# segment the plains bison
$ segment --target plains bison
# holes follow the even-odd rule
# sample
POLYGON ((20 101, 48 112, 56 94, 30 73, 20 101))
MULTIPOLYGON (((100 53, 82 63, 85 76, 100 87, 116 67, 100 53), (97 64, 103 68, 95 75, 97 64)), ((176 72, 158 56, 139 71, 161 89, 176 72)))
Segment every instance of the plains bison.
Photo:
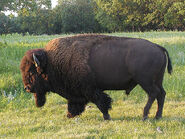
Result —
POLYGON ((27 51, 22 59, 20 67, 25 90, 34 94, 37 107, 42 107, 46 101, 46 93, 50 91, 54 92, 67 99, 68 101, 68 112, 67 116, 71 118, 82 113, 84 110, 87 103, 91 102, 95 104, 103 114, 104 120, 109 120, 110 118, 108 111, 111 107, 111 98, 102 91, 106 90, 126 90, 127 95, 138 83, 148 94, 148 101, 144 109, 143 117, 144 121, 147 117, 151 106, 155 99, 157 99, 158 105, 158 109, 155 117, 158 119, 162 117, 162 113, 165 96, 165 91, 163 88, 162 83, 166 66, 167 65, 168 72, 171 73, 172 69, 170 58, 166 49, 158 45, 143 39, 110 36, 91 34, 85 34, 83 35, 79 35, 68 37, 64 37, 51 40, 43 49, 35 49, 27 51))

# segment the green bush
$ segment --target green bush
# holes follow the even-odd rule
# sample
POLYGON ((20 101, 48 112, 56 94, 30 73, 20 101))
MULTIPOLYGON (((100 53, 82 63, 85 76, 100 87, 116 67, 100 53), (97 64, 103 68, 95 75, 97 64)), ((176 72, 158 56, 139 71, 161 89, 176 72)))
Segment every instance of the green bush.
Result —
POLYGON ((0 12, 0 34, 5 34, 19 32, 19 24, 17 23, 15 18, 10 16, 11 17, 6 16, 5 14, 0 12))
POLYGON ((185 2, 182 0, 171 0, 173 1, 165 0, 132 0, 113 0, 109 1, 105 0, 95 0, 95 1, 97 5, 96 11, 96 15, 98 22, 112 32, 119 31, 136 31, 157 30, 184 30, 185 28, 185 2))
POLYGON ((93 5, 91 0, 70 0, 66 1, 62 1, 60 5, 56 8, 61 9, 61 13, 62 25, 61 32, 68 33, 66 32, 71 32, 75 33, 76 32, 96 32, 98 31, 96 27, 98 26, 98 24, 94 17, 95 17, 95 15, 93 9, 93 5))
MULTIPOLYGON (((13 5, 18 7, 12 9, 18 13, 17 18, 12 15, 6 17, 0 10, 0 34, 14 33, 16 32, 20 33, 39 34, 55 34, 66 33, 107 32, 139 31, 162 30, 176 30, 185 31, 185 4, 184 0, 118 0, 58 0, 59 4, 53 9, 51 7, 51 0, 38 0, 26 1, 20 0, 21 2, 13 5)), ((7 4, 5 7, 9 6, 10 10, 11 8, 7 0, 7 4)), ((0 9, 5 9, 1 5, 0 9)))

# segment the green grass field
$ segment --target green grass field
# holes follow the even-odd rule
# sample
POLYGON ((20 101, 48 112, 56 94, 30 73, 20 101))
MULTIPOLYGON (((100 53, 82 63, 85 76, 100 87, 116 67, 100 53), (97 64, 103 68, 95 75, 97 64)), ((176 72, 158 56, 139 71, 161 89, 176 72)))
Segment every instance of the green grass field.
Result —
POLYGON ((105 91, 113 98, 112 110, 109 111, 112 118, 112 121, 104 121, 102 115, 96 106, 92 103, 88 104, 84 113, 76 118, 70 119, 66 119, 67 107, 66 100, 63 98, 53 93, 48 94, 46 105, 42 108, 36 108, 32 95, 24 91, 19 68, 20 61, 26 51, 30 49, 43 47, 50 40, 64 35, 56 35, 50 36, 46 35, 38 36, 33 36, 29 35, 23 36, 18 34, 8 35, 1 35, 0 38, 0 138, 142 138, 160 138, 180 139, 185 138, 185 32, 147 32, 143 33, 119 33, 109 34, 107 35, 134 37, 147 39, 164 47, 168 50, 173 64, 173 71, 172 75, 165 73, 164 86, 167 93, 164 107, 163 118, 159 120, 153 120, 157 109, 156 101, 152 107, 149 115, 149 119, 143 122, 142 117, 143 109, 147 100, 147 95, 138 85, 127 98, 124 91, 105 91))

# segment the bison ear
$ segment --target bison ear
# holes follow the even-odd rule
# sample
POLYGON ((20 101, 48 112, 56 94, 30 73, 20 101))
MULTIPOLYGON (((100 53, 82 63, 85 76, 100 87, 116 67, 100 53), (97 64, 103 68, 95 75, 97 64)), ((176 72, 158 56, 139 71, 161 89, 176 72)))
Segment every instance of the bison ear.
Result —
POLYGON ((47 59, 46 52, 43 50, 40 49, 35 51, 32 53, 32 59, 38 73, 42 73, 43 72, 45 67, 46 67, 47 59))

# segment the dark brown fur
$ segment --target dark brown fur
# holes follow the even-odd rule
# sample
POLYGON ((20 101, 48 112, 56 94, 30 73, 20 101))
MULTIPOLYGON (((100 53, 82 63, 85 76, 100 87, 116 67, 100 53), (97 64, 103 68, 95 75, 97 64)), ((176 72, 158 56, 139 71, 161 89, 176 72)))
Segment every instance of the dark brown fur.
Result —
POLYGON ((155 118, 160 118, 162 115, 163 103, 164 105, 165 92, 162 86, 162 82, 166 65, 166 54, 168 59, 168 71, 171 72, 172 68, 170 59, 167 51, 162 47, 145 40, 139 39, 119 37, 114 37, 102 35, 87 34, 85 35, 79 35, 51 40, 44 49, 37 49, 29 50, 22 59, 20 67, 21 69, 22 77, 25 88, 28 92, 34 93, 36 104, 39 107, 43 106, 46 101, 45 94, 49 91, 55 92, 68 100, 68 117, 73 117, 82 113, 85 109, 85 105, 89 102, 94 102, 103 114, 105 120, 110 118, 108 111, 111 107, 111 98, 102 91, 109 89, 112 90, 126 90, 126 94, 129 94, 132 89, 138 84, 146 91, 149 97, 147 105, 145 106, 143 118, 146 119, 150 108, 154 100, 158 99, 158 111, 155 118), (37 67, 33 58, 33 54, 35 55, 40 63, 37 67))

